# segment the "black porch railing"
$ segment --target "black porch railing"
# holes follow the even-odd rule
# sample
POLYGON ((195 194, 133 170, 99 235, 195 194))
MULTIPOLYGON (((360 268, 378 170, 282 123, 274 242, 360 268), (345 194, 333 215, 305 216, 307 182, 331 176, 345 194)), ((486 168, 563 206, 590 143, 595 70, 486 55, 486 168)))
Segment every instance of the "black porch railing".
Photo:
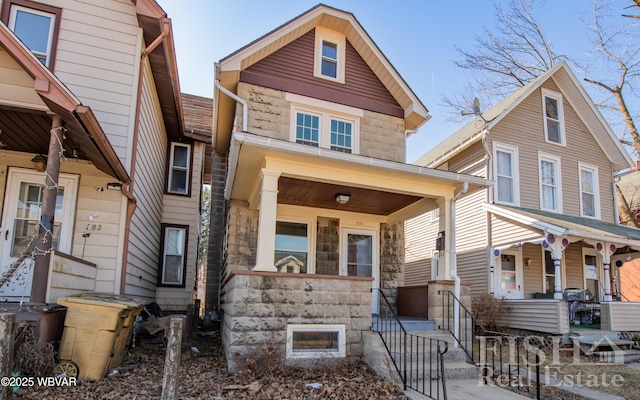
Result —
POLYGON ((448 351, 448 343, 443 340, 434 339, 409 333, 405 329, 384 293, 378 289, 378 311, 373 320, 374 328, 379 334, 402 382, 404 390, 411 389, 433 399, 447 399, 446 385, 443 355, 448 351))
POLYGON ((442 301, 443 329, 450 332, 458 344, 464 351, 469 361, 479 367, 481 376, 485 384, 490 384, 505 387, 515 388, 529 392, 535 390, 536 399, 540 400, 540 355, 543 342, 539 337, 534 336, 524 337, 486 330, 477 320, 470 310, 450 291, 442 291, 442 301), (457 330, 454 322, 456 312, 458 316, 458 325, 457 330))

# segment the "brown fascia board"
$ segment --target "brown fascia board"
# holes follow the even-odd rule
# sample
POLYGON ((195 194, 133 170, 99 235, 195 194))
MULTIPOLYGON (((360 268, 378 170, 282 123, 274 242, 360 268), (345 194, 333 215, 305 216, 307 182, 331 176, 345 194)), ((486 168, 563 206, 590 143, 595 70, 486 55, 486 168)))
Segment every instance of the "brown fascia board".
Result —
POLYGON ((138 15, 142 15, 154 18, 165 18, 167 15, 165 11, 160 7, 156 1, 152 0, 132 0, 132 2, 136 8, 136 12, 138 15))
POLYGON ((126 170, 109 141, 99 122, 90 107, 80 105, 76 108, 75 113, 83 125, 103 157, 109 164, 118 179, 123 182, 128 183, 130 182, 130 178, 126 170))

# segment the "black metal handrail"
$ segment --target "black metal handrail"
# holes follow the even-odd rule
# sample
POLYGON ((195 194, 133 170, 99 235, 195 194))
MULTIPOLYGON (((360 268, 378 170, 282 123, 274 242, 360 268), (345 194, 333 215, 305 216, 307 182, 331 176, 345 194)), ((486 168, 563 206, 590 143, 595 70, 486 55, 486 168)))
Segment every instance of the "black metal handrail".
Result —
POLYGON ((444 362, 443 355, 448 351, 448 343, 445 341, 412 334, 407 332, 394 309, 383 292, 378 289, 378 313, 374 315, 374 328, 379 334, 395 368, 402 382, 404 391, 408 388, 416 391, 433 399, 447 399, 446 384, 444 370, 444 362))
POLYGON ((535 382, 536 398, 540 400, 540 353, 544 342, 537 336, 524 337, 497 332, 487 330, 450 290, 443 293, 442 301, 443 329, 449 331, 467 356, 468 360, 479 367, 484 383, 506 387, 514 387, 529 392, 532 385, 532 373, 531 368, 535 367, 536 378, 535 382), (451 327, 452 319, 456 307, 458 307, 459 317, 458 331, 454 333, 455 327, 451 327), (522 375, 526 369, 526 376, 522 375))

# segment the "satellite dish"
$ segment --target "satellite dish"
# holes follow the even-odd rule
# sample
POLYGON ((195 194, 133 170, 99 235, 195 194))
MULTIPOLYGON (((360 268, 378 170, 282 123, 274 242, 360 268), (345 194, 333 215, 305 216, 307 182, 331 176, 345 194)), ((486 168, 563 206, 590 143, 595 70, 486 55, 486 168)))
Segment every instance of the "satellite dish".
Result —
POLYGON ((480 115, 481 113, 480 102, 478 98, 476 96, 473 101, 473 111, 475 115, 480 115))

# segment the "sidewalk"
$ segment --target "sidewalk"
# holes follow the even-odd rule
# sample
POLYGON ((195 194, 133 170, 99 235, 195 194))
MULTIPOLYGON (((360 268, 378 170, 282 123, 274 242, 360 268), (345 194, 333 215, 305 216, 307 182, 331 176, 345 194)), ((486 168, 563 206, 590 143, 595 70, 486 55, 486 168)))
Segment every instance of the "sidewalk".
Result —
MULTIPOLYGON (((462 399, 485 400, 521 400, 526 399, 530 400, 530 398, 520 395, 505 389, 494 386, 484 385, 479 385, 478 379, 452 379, 446 381, 447 391, 447 397, 450 399, 462 399)), ((405 391, 405 395, 411 399, 416 400, 423 400, 428 398, 410 389, 405 391)))

